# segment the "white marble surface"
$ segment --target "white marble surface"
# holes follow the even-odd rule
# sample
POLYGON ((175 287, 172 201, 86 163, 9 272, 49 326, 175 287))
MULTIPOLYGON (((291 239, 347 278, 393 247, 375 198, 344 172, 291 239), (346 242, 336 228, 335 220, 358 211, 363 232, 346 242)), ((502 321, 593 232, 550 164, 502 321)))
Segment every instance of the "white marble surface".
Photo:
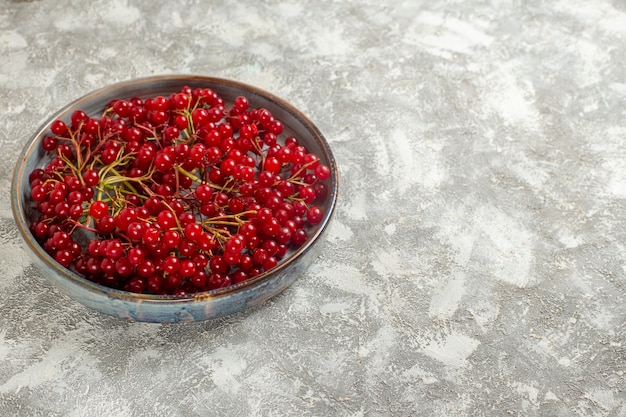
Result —
POLYGON ((0 416, 567 416, 626 417, 626 207, 626 4, 623 0, 310 1, 156 1, 0 0, 0 416), (312 118, 333 145, 341 172, 340 203, 324 251, 316 264, 287 291, 256 309, 214 321, 187 325, 157 325, 127 322, 99 315, 63 297, 27 259, 12 218, 9 200, 10 177, 19 151, 33 130, 62 105, 106 84, 141 76, 188 72, 234 79, 259 86, 292 102, 312 118))

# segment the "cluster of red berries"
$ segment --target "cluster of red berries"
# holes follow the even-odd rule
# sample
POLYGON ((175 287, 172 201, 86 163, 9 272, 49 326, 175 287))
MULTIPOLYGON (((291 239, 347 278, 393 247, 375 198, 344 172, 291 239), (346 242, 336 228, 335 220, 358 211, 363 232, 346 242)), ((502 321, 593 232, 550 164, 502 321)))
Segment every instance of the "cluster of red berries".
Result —
POLYGON ((31 198, 39 216, 31 225, 31 231, 43 248, 60 264, 93 281, 109 287, 139 293, 164 294, 190 294, 224 287, 244 281, 274 267, 291 250, 305 244, 310 227, 322 221, 324 214, 319 204, 326 196, 330 169, 292 135, 280 140, 284 125, 265 108, 252 108, 247 98, 241 95, 228 104, 211 89, 185 87, 169 96, 112 100, 99 118, 94 118, 79 109, 73 112, 69 121, 55 120, 40 145, 50 156, 50 162, 30 173, 31 198))

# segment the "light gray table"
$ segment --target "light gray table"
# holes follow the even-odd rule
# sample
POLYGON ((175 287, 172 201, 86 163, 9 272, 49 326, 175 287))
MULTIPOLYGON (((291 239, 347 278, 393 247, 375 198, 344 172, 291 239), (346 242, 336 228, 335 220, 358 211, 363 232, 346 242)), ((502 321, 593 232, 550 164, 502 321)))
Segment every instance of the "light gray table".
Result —
POLYGON ((577 416, 626 417, 626 289, 626 4, 621 0, 530 1, 223 1, 0 1, 0 416, 577 416), (95 88, 136 77, 170 73, 201 74, 233 79, 256 85, 292 102, 315 121, 334 147, 341 174, 340 203, 323 252, 314 266, 285 292, 258 308, 214 321, 187 325, 129 323, 95 313, 61 296, 30 263, 13 221, 9 202, 10 180, 17 156, 30 134, 55 110, 95 88))

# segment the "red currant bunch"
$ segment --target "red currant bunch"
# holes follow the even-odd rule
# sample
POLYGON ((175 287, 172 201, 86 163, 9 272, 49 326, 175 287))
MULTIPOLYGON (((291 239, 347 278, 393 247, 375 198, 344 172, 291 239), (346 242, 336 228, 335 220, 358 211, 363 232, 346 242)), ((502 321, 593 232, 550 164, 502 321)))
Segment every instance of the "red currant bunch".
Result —
POLYGON ((50 155, 49 162, 29 174, 31 198, 38 217, 29 228, 41 245, 58 263, 95 282, 113 288, 139 293, 183 295, 216 289, 245 281, 275 267, 289 252, 305 243, 312 227, 322 221, 325 214, 322 208, 331 171, 295 137, 285 134, 283 124, 268 109, 252 107, 247 97, 239 96, 230 104, 211 89, 184 87, 167 97, 163 96, 112 100, 98 117, 91 117, 81 110, 73 111, 70 120, 55 120, 40 145, 50 155))

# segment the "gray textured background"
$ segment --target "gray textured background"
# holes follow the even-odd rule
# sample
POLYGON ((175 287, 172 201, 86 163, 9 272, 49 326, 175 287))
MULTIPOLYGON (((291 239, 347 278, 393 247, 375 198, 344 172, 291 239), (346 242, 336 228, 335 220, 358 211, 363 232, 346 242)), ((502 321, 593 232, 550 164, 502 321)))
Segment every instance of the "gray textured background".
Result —
POLYGON ((579 416, 626 417, 625 241, 626 235, 626 4, 623 0, 312 1, 14 1, 0 1, 0 416, 579 416), (31 266, 15 228, 9 204, 10 179, 17 156, 30 134, 55 110, 95 88, 136 77, 172 73, 193 73, 234 79, 258 86, 292 102, 318 124, 335 151, 341 174, 341 198, 325 249, 317 263, 287 291, 258 308, 211 322, 183 325, 131 324, 95 313, 63 297, 31 266))

